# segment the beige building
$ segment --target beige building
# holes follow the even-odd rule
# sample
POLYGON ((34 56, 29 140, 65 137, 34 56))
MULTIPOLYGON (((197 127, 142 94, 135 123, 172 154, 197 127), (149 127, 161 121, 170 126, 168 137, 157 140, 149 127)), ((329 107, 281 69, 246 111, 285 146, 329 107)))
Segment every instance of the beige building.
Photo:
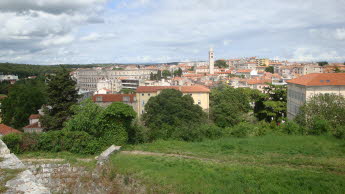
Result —
POLYGON ((322 94, 331 93, 345 96, 345 73, 314 73, 303 76, 287 81, 288 86, 287 109, 287 115, 289 119, 292 119, 298 114, 300 106, 302 106, 308 99, 314 95, 318 94, 322 94))
POLYGON ((209 97, 210 89, 204 86, 200 85, 196 85, 192 86, 142 86, 138 87, 136 93, 138 116, 139 116, 145 112, 145 106, 149 99, 153 96, 157 96, 162 90, 167 89, 175 89, 180 91, 185 95, 190 95, 193 99, 195 104, 197 104, 202 107, 204 111, 208 112, 209 108, 209 97))

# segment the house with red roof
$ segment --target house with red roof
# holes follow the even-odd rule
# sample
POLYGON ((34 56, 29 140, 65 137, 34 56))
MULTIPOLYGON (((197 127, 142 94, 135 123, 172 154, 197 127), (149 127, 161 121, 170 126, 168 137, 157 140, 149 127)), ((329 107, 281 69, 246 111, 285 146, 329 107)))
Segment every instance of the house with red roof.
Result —
POLYGON ((308 99, 314 95, 319 94, 323 94, 330 93, 345 96, 345 73, 312 73, 293 79, 287 81, 288 88, 287 109, 288 119, 292 119, 298 114, 300 106, 302 106, 308 99))
POLYGON ((31 116, 30 114, 29 121, 29 125, 28 125, 24 127, 23 128, 24 132, 27 133, 39 133, 43 132, 43 127, 42 127, 40 122, 39 120, 41 116, 40 114, 32 114, 31 116))
POLYGON ((97 94, 92 97, 93 102, 103 107, 107 107, 108 106, 114 102, 121 102, 129 105, 132 106, 135 111, 136 111, 137 107, 137 103, 136 96, 135 94, 97 94))
POLYGON ((20 131, 15 129, 8 126, 4 124, 0 124, 0 136, 2 136, 13 133, 17 133, 19 134, 23 132, 20 131))

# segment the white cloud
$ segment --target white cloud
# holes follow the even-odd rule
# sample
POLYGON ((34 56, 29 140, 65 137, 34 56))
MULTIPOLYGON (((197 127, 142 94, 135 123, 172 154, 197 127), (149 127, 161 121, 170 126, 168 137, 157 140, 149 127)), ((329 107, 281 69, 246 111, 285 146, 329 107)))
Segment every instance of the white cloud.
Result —
POLYGON ((338 28, 340 29, 336 29, 336 31, 335 36, 337 40, 345 40, 345 28, 338 28))
POLYGON ((93 32, 89 34, 80 38, 81 41, 96 41, 109 39, 114 38, 117 36, 113 33, 106 33, 102 34, 94 32, 93 32))

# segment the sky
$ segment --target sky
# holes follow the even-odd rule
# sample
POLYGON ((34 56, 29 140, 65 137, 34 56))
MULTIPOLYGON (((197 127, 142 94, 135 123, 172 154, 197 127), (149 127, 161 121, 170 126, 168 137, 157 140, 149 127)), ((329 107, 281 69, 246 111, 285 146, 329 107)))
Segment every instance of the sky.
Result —
POLYGON ((345 0, 339 0, 0 0, 0 62, 28 63, 33 64, 78 64, 101 63, 142 63, 207 60, 209 48, 214 48, 216 59, 226 59, 256 56, 260 58, 267 58, 300 62, 311 62, 320 61, 345 62, 345 0))

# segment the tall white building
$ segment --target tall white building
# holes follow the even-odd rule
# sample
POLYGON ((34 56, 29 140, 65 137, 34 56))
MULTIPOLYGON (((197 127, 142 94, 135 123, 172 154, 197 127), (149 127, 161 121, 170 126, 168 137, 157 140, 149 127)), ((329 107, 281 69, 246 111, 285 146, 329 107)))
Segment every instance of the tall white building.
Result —
POLYGON ((209 72, 210 74, 214 74, 214 53, 213 48, 210 48, 209 55, 209 72))

